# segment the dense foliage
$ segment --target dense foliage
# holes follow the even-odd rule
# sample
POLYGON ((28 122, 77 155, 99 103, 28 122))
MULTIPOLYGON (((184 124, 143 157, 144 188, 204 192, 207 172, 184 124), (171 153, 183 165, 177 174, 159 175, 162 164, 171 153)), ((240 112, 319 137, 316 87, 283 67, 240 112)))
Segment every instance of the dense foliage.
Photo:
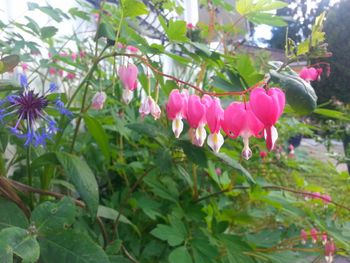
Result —
MULTIPOLYGON (((166 43, 152 43, 135 29, 148 8, 140 0, 121 0, 119 6, 103 1, 98 11, 81 2, 81 8, 71 8, 67 14, 56 8, 29 3, 27 22, 0 23, 2 33, 0 43, 2 57, 0 67, 3 78, 0 82, 1 149, 0 168, 0 262, 72 262, 81 263, 138 262, 203 263, 304 262, 324 258, 331 262, 334 254, 348 255, 350 251, 349 195, 349 176, 347 172, 338 173, 333 164, 313 159, 308 152, 295 149, 287 140, 300 134, 312 137, 319 128, 301 120, 300 116, 314 113, 348 122, 349 115, 317 107, 317 98, 312 86, 314 78, 304 79, 289 67, 290 62, 305 58, 322 59, 328 56, 323 29, 324 13, 315 20, 310 36, 298 45, 292 44, 286 48, 286 62, 258 60, 246 54, 236 53, 227 42, 223 52, 208 47, 211 40, 224 41, 227 34, 237 34, 236 23, 229 26, 215 23, 216 8, 222 8, 254 23, 285 26, 285 21, 269 11, 285 7, 284 2, 268 0, 239 0, 234 7, 217 0, 207 5, 211 18, 209 24, 187 25, 185 21, 158 19, 167 37, 166 43), (166 107, 171 92, 176 89, 198 95, 220 98, 225 109, 235 100, 246 106, 249 101, 259 101, 249 96, 259 85, 272 92, 272 87, 282 87, 288 103, 283 115, 276 124, 279 136, 273 151, 267 152, 264 139, 251 137, 252 158, 242 158, 242 138, 231 139, 226 136, 220 152, 216 153, 206 145, 197 147, 192 130, 185 121, 182 134, 173 134, 177 127, 167 118, 166 107), (71 36, 57 37, 58 29, 63 21, 79 21, 79 26, 71 36), (49 17, 53 25, 39 25, 31 15, 33 11, 49 17), (172 61, 172 68, 163 73, 164 57, 172 61), (91 25, 83 32, 84 24, 91 25)), ((181 12, 172 1, 163 1, 163 8, 181 12)))

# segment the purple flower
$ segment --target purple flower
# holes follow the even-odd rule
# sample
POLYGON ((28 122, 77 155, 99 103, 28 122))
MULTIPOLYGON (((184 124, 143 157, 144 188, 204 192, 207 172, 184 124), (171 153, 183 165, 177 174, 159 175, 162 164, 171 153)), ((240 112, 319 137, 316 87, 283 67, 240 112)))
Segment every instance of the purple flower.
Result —
POLYGON ((57 85, 55 82, 51 82, 49 86, 49 92, 52 92, 50 93, 55 92, 58 90, 58 86, 57 85))
POLYGON ((23 73, 21 74, 20 75, 20 83, 21 87, 25 88, 26 87, 28 86, 28 81, 27 76, 23 73))
POLYGON ((20 94, 10 95, 3 99, 0 104, 0 121, 4 121, 8 122, 16 118, 15 126, 10 127, 10 132, 17 137, 25 140, 24 145, 27 146, 32 145, 35 147, 41 146, 45 147, 46 145, 47 139, 51 139, 54 134, 56 134, 59 129, 56 122, 46 111, 48 108, 56 110, 62 114, 71 115, 70 111, 65 108, 64 104, 60 99, 50 100, 47 95, 54 91, 57 91, 57 86, 55 83, 51 83, 49 89, 41 94, 29 88, 29 85, 22 85, 22 79, 20 79, 23 89, 20 94))

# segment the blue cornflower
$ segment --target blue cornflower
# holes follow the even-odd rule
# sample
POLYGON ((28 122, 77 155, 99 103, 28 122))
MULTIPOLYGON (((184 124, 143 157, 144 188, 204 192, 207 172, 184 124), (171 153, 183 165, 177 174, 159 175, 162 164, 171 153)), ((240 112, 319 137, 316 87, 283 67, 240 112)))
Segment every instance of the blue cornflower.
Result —
POLYGON ((54 108, 62 114, 65 112, 67 116, 72 114, 65 108, 63 102, 58 104, 57 101, 53 101, 48 99, 47 95, 58 90, 56 83, 54 86, 51 82, 49 89, 42 94, 34 91, 29 88, 27 78, 24 74, 21 73, 20 80, 23 90, 18 95, 10 95, 0 101, 0 121, 9 120, 11 116, 17 116, 17 120, 14 126, 10 128, 11 133, 17 137, 25 140, 24 146, 33 145, 35 148, 41 145, 45 148, 47 139, 51 139, 53 135, 55 135, 59 129, 56 122, 46 111, 47 108, 54 108))

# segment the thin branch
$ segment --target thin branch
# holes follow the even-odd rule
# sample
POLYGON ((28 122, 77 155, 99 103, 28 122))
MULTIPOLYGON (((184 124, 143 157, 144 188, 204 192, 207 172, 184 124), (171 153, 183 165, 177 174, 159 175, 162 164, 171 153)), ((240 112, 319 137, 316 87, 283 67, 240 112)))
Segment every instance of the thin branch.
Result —
POLYGON ((141 61, 144 65, 150 68, 154 73, 173 80, 177 82, 178 83, 182 84, 194 89, 200 93, 204 95, 204 94, 217 97, 222 96, 239 96, 248 93, 254 89, 260 86, 262 86, 266 84, 266 82, 262 81, 247 89, 242 91, 232 92, 224 92, 220 93, 214 92, 210 92, 202 90, 201 88, 197 86, 182 80, 174 76, 167 74, 164 73, 152 65, 150 63, 147 58, 140 56, 142 55, 123 53, 112 53, 100 57, 99 60, 100 61, 106 58, 111 57, 119 56, 132 57, 136 58, 141 61))
MULTIPOLYGON (((304 191, 302 191, 294 189, 281 186, 273 185, 269 186, 262 186, 263 189, 292 192, 293 193, 305 196, 309 196, 313 194, 312 193, 304 191)), ((229 192, 233 190, 246 190, 251 188, 248 186, 235 186, 234 188, 230 188, 224 189, 202 197, 197 200, 196 202, 198 202, 214 197, 218 196, 224 193, 229 192)), ((328 203, 331 203, 336 206, 345 210, 350 211, 350 207, 345 206, 332 200, 327 200, 328 203)), ((321 197, 319 199, 325 200, 321 197)))

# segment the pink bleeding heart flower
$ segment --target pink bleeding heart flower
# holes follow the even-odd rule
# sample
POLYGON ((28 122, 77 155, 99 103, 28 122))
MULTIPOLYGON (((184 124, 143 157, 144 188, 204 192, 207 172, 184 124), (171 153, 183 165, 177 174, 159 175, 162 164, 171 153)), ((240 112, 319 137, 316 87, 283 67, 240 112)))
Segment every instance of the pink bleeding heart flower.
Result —
POLYGON ((321 193, 319 192, 314 192, 310 194, 313 200, 314 199, 321 199, 322 197, 321 193))
POLYGON ((74 62, 76 60, 78 55, 76 54, 78 53, 72 52, 71 57, 74 62))
POLYGON ((186 25, 187 29, 192 30, 196 28, 196 26, 191 23, 189 23, 186 25))
POLYGON ((29 65, 26 63, 22 63, 21 67, 22 67, 23 72, 27 71, 29 69, 29 65))
POLYGON ((99 19, 100 17, 100 14, 98 13, 93 13, 92 15, 94 20, 95 20, 96 23, 99 19))
POLYGON ((264 126, 252 111, 250 103, 234 102, 228 106, 224 112, 224 118, 221 124, 224 131, 229 137, 234 138, 241 136, 243 140, 244 146, 242 153, 242 157, 248 161, 252 155, 252 152, 249 146, 249 138, 252 136, 258 137, 262 137, 261 133, 264 127, 264 126))
POLYGON ((119 49, 122 49, 126 46, 122 43, 118 42, 117 45, 118 50, 119 49))
POLYGON ((68 53, 65 51, 61 52, 59 55, 62 57, 68 57, 68 53))
POLYGON ((291 144, 289 146, 289 152, 288 156, 291 158, 294 158, 295 154, 294 146, 291 144))
POLYGON ((211 106, 213 99, 212 97, 206 94, 201 98, 201 102, 206 106, 206 110, 207 109, 211 106))
POLYGON ((137 80, 138 70, 135 64, 128 64, 128 66, 121 66, 119 69, 118 74, 121 81, 124 87, 122 96, 123 100, 126 104, 129 104, 133 96, 133 92, 137 87, 137 80))
POLYGON ((140 107, 139 110, 140 115, 141 113, 141 117, 142 119, 147 115, 151 114, 154 118, 155 120, 159 119, 161 114, 161 110, 159 106, 153 99, 151 96, 148 96, 143 102, 140 107))
POLYGON ((68 80, 72 80, 76 77, 75 73, 67 73, 66 77, 68 80))
POLYGON ((136 53, 140 50, 138 48, 130 45, 129 44, 126 48, 127 50, 133 53, 136 53))
POLYGON ((55 75, 56 73, 56 69, 54 68, 49 68, 49 74, 51 75, 55 75))
POLYGON ((128 64, 128 66, 120 66, 118 73, 120 79, 125 88, 130 90, 133 91, 137 88, 137 85, 134 84, 138 82, 137 81, 138 69, 136 65, 132 64, 128 64))
POLYGON ((215 171, 216 175, 220 176, 222 174, 222 170, 219 168, 215 168, 215 171))
POLYGON ((299 73, 299 77, 303 79, 308 82, 312 81, 319 80, 323 70, 320 68, 317 69, 313 67, 306 68, 308 67, 303 67, 301 71, 299 73))
POLYGON ((321 236, 322 240, 322 244, 325 245, 327 243, 328 237, 326 233, 324 233, 326 232, 322 233, 322 238, 321 236))
POLYGON ((102 91, 100 91, 95 94, 92 100, 92 104, 91 107, 96 110, 100 110, 104 108, 103 107, 107 97, 106 93, 102 91))
POLYGON ((260 151, 260 156, 263 160, 267 157, 268 153, 265 151, 260 151))
POLYGON ((204 127, 206 123, 206 110, 207 112, 206 106, 201 100, 199 96, 195 95, 190 95, 188 100, 187 113, 187 120, 191 128, 195 129, 195 133, 194 137, 196 141, 196 143, 195 144, 199 146, 203 146, 206 136, 206 131, 204 127))
POLYGON ((177 89, 173 89, 169 95, 169 99, 166 105, 166 109, 167 115, 170 120, 172 120, 172 129, 174 133, 176 138, 179 138, 180 135, 183 130, 183 124, 182 119, 186 119, 187 113, 187 107, 188 95, 187 90, 183 90, 185 91, 181 92, 177 89))
POLYGON ((60 77, 63 77, 64 73, 65 72, 61 69, 59 69, 58 73, 60 77))
POLYGON ((85 57, 86 56, 86 52, 85 51, 81 51, 80 50, 79 55, 81 59, 85 57))
MULTIPOLYGON (((208 137, 207 142, 210 147, 213 151, 217 153, 220 149, 224 142, 224 138, 220 132, 221 126, 221 122, 224 118, 224 111, 221 106, 220 99, 218 98, 211 99, 210 97, 211 101, 210 106, 207 108, 206 117, 207 124, 209 128, 211 133, 208 137)), ((203 102, 203 97, 202 100, 203 102)))
POLYGON ((323 201, 326 206, 332 201, 332 199, 330 195, 324 194, 326 195, 322 195, 321 197, 323 201))
POLYGON ((332 263, 333 261, 333 257, 335 253, 336 249, 336 247, 334 243, 334 241, 333 239, 329 239, 331 240, 327 241, 324 248, 325 256, 326 263, 332 263))
POLYGON ((314 228, 313 227, 310 231, 310 234, 312 239, 312 243, 313 243, 315 244, 318 240, 318 231, 314 228))
POLYGON ((301 242, 304 246, 305 245, 307 241, 308 236, 305 230, 303 229, 302 229, 300 234, 301 242))
POLYGON ((278 136, 277 129, 273 126, 277 121, 283 112, 285 105, 285 94, 281 89, 277 88, 271 88, 267 90, 263 88, 256 88, 251 92, 250 99, 250 103, 252 110, 258 119, 263 123, 265 127, 264 132, 266 143, 267 148, 270 152, 274 147, 278 136))

